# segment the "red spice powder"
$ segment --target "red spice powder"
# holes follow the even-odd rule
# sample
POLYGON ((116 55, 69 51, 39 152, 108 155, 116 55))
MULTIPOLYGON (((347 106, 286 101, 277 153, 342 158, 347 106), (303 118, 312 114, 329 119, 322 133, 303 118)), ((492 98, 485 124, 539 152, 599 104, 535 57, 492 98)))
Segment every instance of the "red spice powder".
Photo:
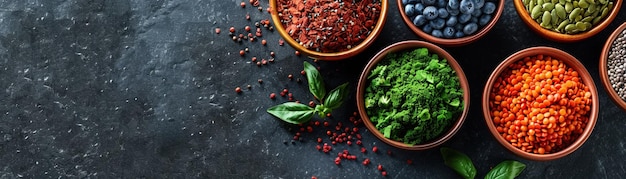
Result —
POLYGON ((359 44, 369 35, 380 15, 381 5, 380 1, 366 0, 343 1, 333 0, 278 0, 278 15, 285 30, 294 40, 304 47, 308 49, 320 52, 334 52, 345 51, 359 44))

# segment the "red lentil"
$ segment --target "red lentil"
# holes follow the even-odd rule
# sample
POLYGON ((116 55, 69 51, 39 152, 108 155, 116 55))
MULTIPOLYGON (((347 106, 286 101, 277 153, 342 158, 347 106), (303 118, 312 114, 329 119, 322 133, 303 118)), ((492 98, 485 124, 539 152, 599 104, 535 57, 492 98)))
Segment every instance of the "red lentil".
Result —
POLYGON ((338 2, 334 0, 327 0, 307 1, 304 3, 300 0, 277 0, 278 7, 284 7, 278 10, 278 15, 285 30, 294 40, 307 49, 323 52, 333 52, 344 51, 362 42, 370 33, 379 17, 381 6, 380 1, 362 0, 338 2))
POLYGON ((490 103, 491 116, 496 127, 501 136, 515 147, 527 152, 541 154, 557 152, 570 145, 583 131, 589 119, 589 114, 591 106, 591 94, 588 87, 584 84, 578 73, 561 61, 548 56, 538 55, 523 58, 510 66, 496 79, 489 97, 490 103))

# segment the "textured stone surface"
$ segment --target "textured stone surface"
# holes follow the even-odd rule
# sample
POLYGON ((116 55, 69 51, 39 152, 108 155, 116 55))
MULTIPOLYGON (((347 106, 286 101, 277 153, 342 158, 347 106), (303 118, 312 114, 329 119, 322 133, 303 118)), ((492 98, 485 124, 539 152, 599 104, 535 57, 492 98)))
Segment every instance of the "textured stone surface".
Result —
MULTIPOLYGON (((299 101, 308 102, 312 98, 305 83, 296 82, 306 56, 295 56, 292 47, 278 45, 279 33, 262 30, 269 45, 263 47, 258 41, 235 43, 228 37, 228 27, 233 26, 241 33, 244 26, 269 17, 266 0, 261 0, 262 12, 249 5, 242 9, 237 0, 157 1, 123 0, 0 0, 0 128, 0 178, 56 178, 60 177, 143 178, 308 178, 315 175, 321 178, 372 178, 381 176, 375 165, 382 164, 393 178, 452 178, 458 176, 444 165, 437 149, 420 152, 405 151, 386 146, 362 127, 364 147, 378 146, 382 152, 361 154, 356 146, 337 145, 331 154, 317 152, 314 140, 321 136, 326 141, 324 128, 316 127, 315 132, 303 134, 303 142, 282 144, 291 139, 299 127, 286 124, 264 112, 268 107, 281 103, 285 98, 269 99, 268 95, 287 87, 299 101), (358 156, 358 161, 346 161, 337 167, 333 162, 336 153, 345 149, 358 156), (270 50, 277 53, 275 62, 259 67, 249 61, 252 56, 268 59, 270 50), (359 163, 366 157, 373 161, 368 167, 359 163), (251 51, 242 58, 238 52, 247 47, 251 51), (242 94, 234 93, 234 87, 243 87, 242 94), (215 35, 214 28, 221 28, 222 33, 215 35), (414 160, 412 165, 405 164, 407 159, 414 160), (251 20, 245 20, 246 13, 251 14, 251 20), (293 73, 294 81, 286 78, 293 73), (394 153, 390 156, 384 153, 389 150, 394 153)), ((516 159, 528 165, 521 178, 618 178, 626 174, 624 146, 626 113, 609 100, 598 78, 598 58, 605 39, 626 17, 623 11, 608 28, 596 36, 578 43, 562 44, 542 39, 522 24, 511 3, 507 3, 505 11, 497 25, 487 36, 475 43, 462 47, 447 48, 463 67, 470 81, 472 98, 470 114, 462 130, 445 145, 465 152, 474 160, 480 177, 503 159, 516 159), (548 162, 536 162, 520 159, 500 146, 487 131, 480 108, 480 97, 487 78, 498 63, 517 50, 532 46, 553 46, 569 52, 581 60, 593 76, 600 95, 601 113, 593 134, 579 150, 562 159, 548 162)), ((353 91, 359 74, 368 59, 385 46, 401 40, 416 39, 400 18, 395 2, 391 1, 389 18, 380 37, 367 51, 353 58, 337 62, 318 62, 328 86, 333 87, 349 81, 353 91)), ((353 94, 330 121, 345 121, 356 109, 353 94)))

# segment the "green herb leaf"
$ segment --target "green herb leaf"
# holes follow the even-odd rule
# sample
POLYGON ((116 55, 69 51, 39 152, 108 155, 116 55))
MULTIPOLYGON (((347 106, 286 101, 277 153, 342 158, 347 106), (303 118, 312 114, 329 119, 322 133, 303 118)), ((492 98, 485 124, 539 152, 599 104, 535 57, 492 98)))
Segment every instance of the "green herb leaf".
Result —
POLYGON ((326 92, 322 76, 321 75, 315 67, 309 63, 305 61, 304 64, 304 69, 306 73, 308 83, 310 92, 320 101, 323 101, 326 94, 326 92))
POLYGON ((294 124, 300 124, 309 121, 312 117, 315 112, 315 109, 303 104, 292 102, 287 102, 282 104, 274 106, 268 109, 267 108, 267 112, 280 119, 286 122, 294 124))
POLYGON ((346 88, 348 84, 349 83, 345 83, 341 85, 332 90, 325 99, 324 101, 324 105, 328 108, 333 109, 335 109, 341 106, 345 97, 346 98, 348 92, 346 88))
POLYGON ((502 162, 495 167, 489 172, 487 174, 484 179, 512 179, 516 177, 525 169, 526 165, 516 161, 508 160, 502 162))
POLYGON ((457 172, 460 175, 466 179, 471 179, 475 178, 477 172, 470 158, 466 155, 462 153, 450 148, 442 147, 440 151, 444 159, 445 165, 451 168, 457 172))

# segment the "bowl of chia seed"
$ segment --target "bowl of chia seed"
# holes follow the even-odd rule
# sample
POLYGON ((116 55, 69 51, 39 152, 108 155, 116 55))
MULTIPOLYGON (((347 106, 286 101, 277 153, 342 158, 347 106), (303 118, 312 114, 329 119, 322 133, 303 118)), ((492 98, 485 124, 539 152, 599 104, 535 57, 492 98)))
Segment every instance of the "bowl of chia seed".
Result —
POLYGON ((609 37, 604 46, 600 57, 599 70, 602 83, 609 96, 618 106, 624 110, 626 110, 626 21, 616 29, 609 37))

